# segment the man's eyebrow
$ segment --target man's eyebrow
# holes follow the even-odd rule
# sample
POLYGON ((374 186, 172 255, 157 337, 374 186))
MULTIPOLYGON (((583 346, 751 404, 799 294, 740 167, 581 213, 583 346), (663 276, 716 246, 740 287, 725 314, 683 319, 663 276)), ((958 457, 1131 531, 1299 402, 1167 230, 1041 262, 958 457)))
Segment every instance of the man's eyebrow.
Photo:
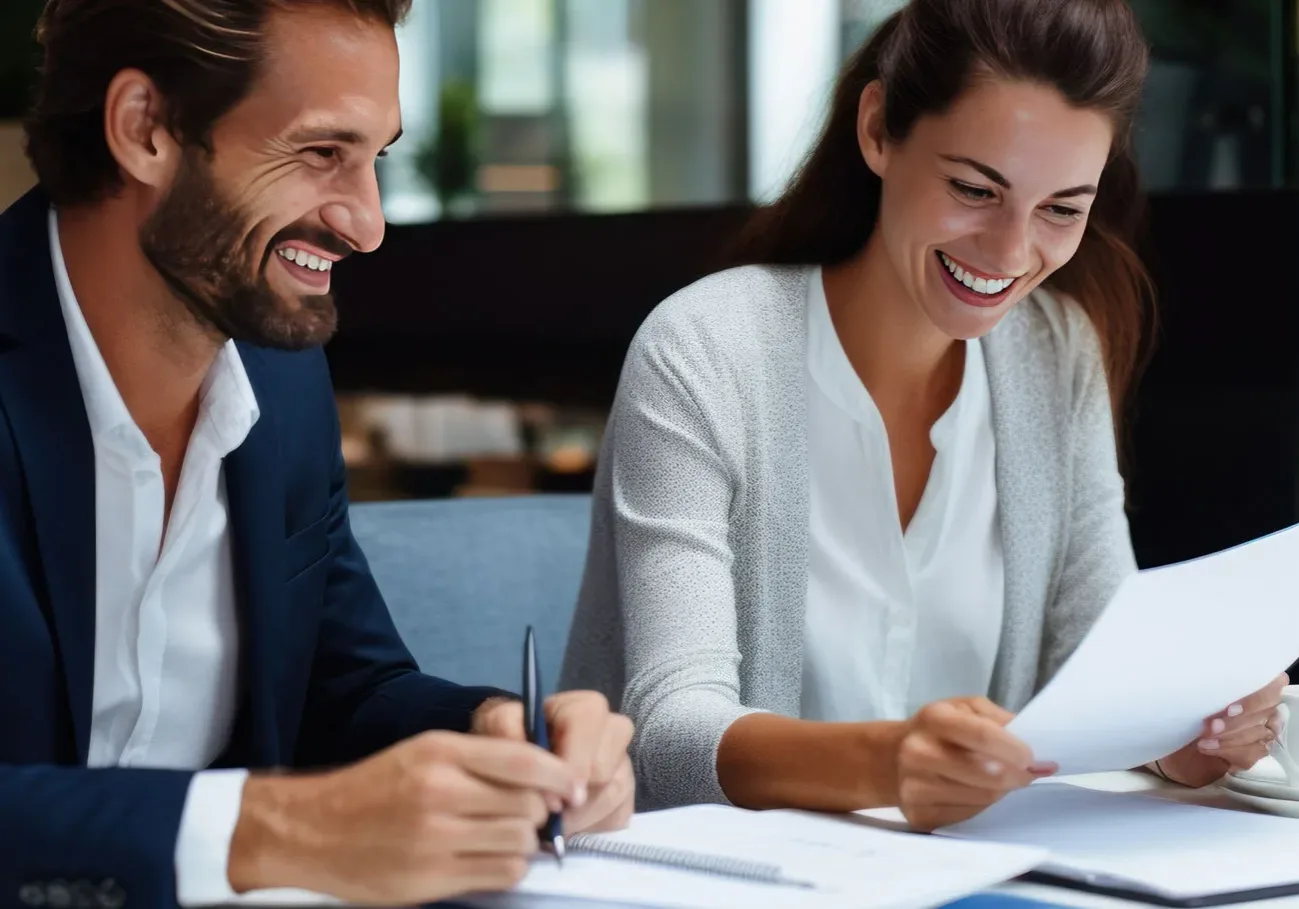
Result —
MULTIPOLYGON (((291 132, 288 138, 292 144, 305 144, 327 142, 349 145, 367 145, 367 137, 358 131, 350 129, 325 126, 321 127, 302 127, 291 132)), ((400 128, 384 147, 390 146, 399 140, 404 133, 400 128)))
POLYGON ((365 137, 357 131, 349 129, 330 127, 303 127, 293 131, 288 137, 290 141, 296 144, 302 143, 331 142, 348 145, 362 145, 365 141, 365 137))

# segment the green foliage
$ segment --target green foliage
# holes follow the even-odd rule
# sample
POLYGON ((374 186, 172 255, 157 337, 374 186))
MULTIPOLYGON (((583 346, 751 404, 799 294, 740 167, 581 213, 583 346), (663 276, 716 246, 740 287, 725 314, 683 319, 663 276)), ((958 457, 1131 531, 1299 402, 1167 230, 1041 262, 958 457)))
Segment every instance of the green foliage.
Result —
POLYGON ((416 164, 421 174, 434 190, 445 207, 452 207, 455 202, 472 195, 475 189, 475 175, 478 163, 478 101, 474 87, 464 81, 449 81, 443 85, 439 98, 437 134, 417 155, 416 164))

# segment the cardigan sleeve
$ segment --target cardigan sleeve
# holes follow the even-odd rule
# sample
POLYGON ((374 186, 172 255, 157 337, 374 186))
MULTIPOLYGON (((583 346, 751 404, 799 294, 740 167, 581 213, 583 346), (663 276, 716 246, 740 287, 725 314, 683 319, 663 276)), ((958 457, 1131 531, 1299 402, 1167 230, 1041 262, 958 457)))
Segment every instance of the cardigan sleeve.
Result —
POLYGON ((741 703, 736 593, 733 585, 730 515, 743 467, 725 453, 739 448, 732 436, 741 431, 740 409, 731 390, 734 379, 716 365, 721 353, 685 325, 660 317, 647 322, 630 349, 609 427, 606 451, 618 587, 623 612, 626 679, 621 708, 638 727, 633 749, 641 808, 727 802, 715 772, 718 746, 729 725, 751 711, 741 703))
POLYGON ((1043 684, 1054 675, 1083 639, 1124 580, 1137 569, 1125 508, 1125 485, 1118 466, 1111 398, 1098 337, 1088 317, 1075 305, 1065 307, 1069 342, 1075 351, 1068 447, 1071 467, 1066 546, 1056 590, 1047 610, 1039 680, 1043 684))

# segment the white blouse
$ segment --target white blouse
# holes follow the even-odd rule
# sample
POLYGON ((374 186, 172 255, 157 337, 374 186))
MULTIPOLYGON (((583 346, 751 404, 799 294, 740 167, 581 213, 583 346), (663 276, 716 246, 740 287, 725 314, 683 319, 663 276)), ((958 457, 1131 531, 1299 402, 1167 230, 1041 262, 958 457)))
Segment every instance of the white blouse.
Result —
POLYGON ((1004 566, 998 511, 991 403, 982 350, 977 339, 967 342, 964 377, 956 400, 932 427, 930 438, 937 454, 921 502, 905 534, 900 524, 888 438, 881 415, 843 350, 829 313, 820 271, 809 281, 807 374, 810 475, 810 537, 801 715, 806 720, 837 721, 903 720, 933 700, 988 693, 1001 636, 1004 601, 1004 566))

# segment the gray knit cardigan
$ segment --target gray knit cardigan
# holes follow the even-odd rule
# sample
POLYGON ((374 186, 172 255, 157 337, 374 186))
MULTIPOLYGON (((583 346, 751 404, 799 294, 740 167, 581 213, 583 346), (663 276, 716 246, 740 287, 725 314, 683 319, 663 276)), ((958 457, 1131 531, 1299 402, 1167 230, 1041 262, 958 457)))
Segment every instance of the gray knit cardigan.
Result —
MULTIPOLYGON (((633 750, 640 810, 726 800, 716 774, 716 753, 724 732, 737 718, 754 711, 799 715, 809 522, 805 387, 807 283, 816 269, 753 267, 718 273, 681 291, 660 305, 641 328, 627 356, 597 475, 589 555, 561 677, 561 688, 599 689, 637 724, 633 750)), ((1049 679, 1079 642, 1123 579, 1135 569, 1116 454, 1110 400, 1097 336, 1081 309, 1039 290, 1016 306, 984 340, 997 452, 997 483, 1005 565, 1004 625, 989 697, 1009 709, 1018 710, 1049 679)))

